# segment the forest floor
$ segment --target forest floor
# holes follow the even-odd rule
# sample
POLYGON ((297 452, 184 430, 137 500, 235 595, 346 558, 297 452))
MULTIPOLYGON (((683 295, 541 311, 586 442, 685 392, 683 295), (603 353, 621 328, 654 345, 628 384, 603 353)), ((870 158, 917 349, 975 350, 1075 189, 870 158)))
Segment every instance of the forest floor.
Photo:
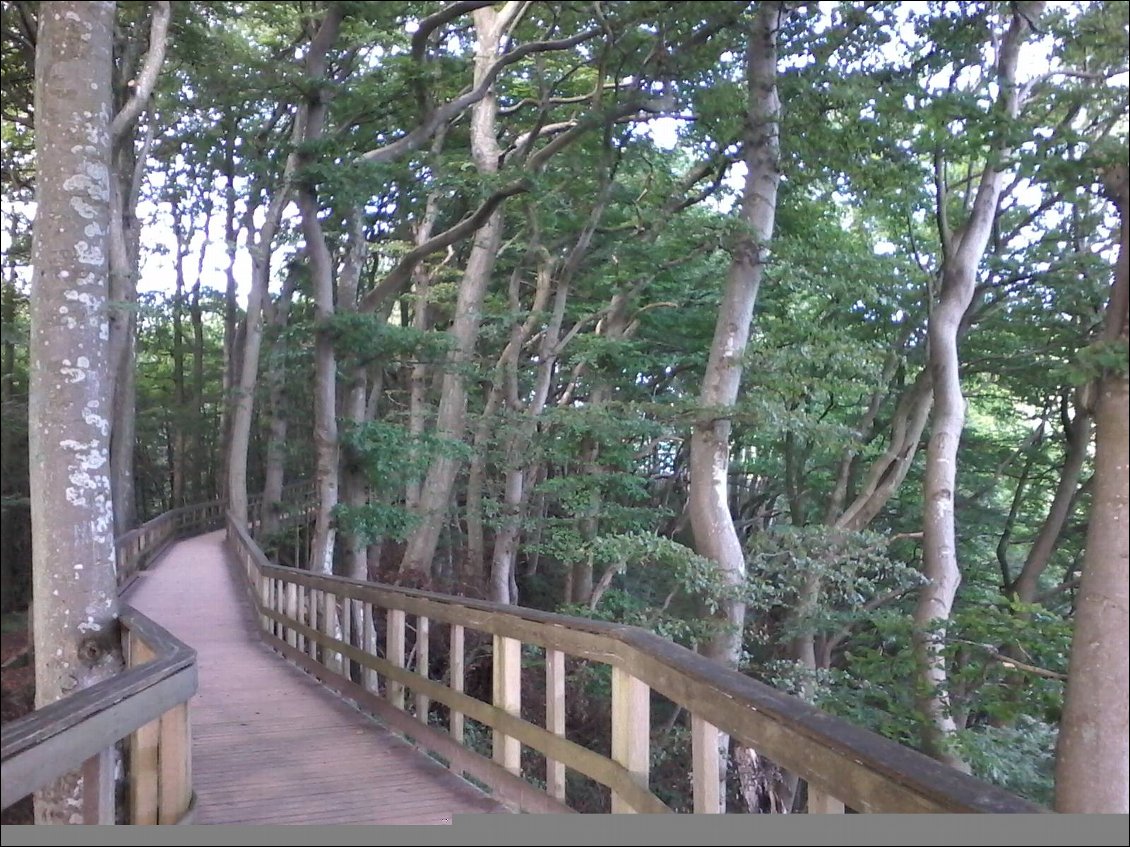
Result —
MULTIPOLYGON (((34 706, 34 672, 28 657, 28 634, 27 615, 25 611, 4 615, 0 623, 0 712, 0 724, 5 724, 32 711, 34 706)), ((31 798, 26 798, 0 813, 0 824, 33 824, 31 798)))

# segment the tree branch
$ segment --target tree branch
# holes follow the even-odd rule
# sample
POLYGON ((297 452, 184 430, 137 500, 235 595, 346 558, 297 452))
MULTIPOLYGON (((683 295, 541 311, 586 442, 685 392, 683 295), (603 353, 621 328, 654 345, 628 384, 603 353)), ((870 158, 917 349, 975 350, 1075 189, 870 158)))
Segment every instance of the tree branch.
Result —
POLYGON ((168 29, 171 16, 171 8, 168 0, 160 0, 154 4, 150 31, 149 46, 142 68, 137 78, 133 93, 129 99, 112 121, 110 131, 112 141, 117 142, 134 123, 151 97, 164 60, 168 37, 168 29))
POLYGON ((1060 681, 1067 681, 1067 674, 1050 670, 1026 663, 1015 658, 1004 654, 987 644, 961 639, 952 639, 953 643, 965 644, 979 649, 1006 668, 1024 671, 1040 677, 1060 681))
POLYGON ((530 187, 526 180, 519 180, 500 189, 493 194, 474 212, 453 226, 434 236, 407 253, 389 273, 370 291, 360 300, 357 311, 362 312, 373 312, 383 301, 399 292, 410 280, 413 269, 426 256, 450 246, 477 231, 506 199, 528 191, 530 187))
POLYGON ((386 163, 416 149, 428 140, 439 127, 484 98, 496 79, 504 68, 534 53, 569 49, 602 33, 600 29, 590 29, 569 38, 532 42, 520 46, 499 58, 487 71, 474 89, 450 101, 431 112, 421 124, 404 136, 381 147, 370 150, 358 157, 357 162, 386 163))

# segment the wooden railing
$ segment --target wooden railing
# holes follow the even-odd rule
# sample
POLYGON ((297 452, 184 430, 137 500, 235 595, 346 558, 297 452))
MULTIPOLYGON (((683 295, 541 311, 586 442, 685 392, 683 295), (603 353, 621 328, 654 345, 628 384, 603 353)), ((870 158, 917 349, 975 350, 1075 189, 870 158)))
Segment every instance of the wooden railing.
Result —
POLYGON ((565 771, 571 769, 610 789, 613 812, 667 812, 672 810, 651 791, 649 774, 652 691, 691 713, 693 808, 697 814, 720 811, 719 733, 728 734, 807 780, 809 812, 881 812, 1032 813, 1046 810, 843 720, 642 629, 318 574, 270 564, 247 530, 228 516, 227 537, 245 576, 247 590, 265 638, 283 655, 420 745, 488 786, 497 797, 530 812, 567 812, 565 771), (611 753, 609 757, 565 737, 565 656, 581 658, 611 666, 611 753), (488 703, 465 692, 465 641, 467 629, 489 635, 492 646, 493 697, 488 703), (545 669, 545 726, 524 720, 520 711, 523 644, 539 648, 545 669), (434 623, 449 627, 449 671, 445 680, 430 678, 428 655, 434 623), (465 717, 486 725, 493 733, 490 759, 465 745, 465 717), (522 777, 522 745, 542 753, 546 761, 544 790, 522 777), (448 706, 447 728, 428 723, 431 700, 448 706), (410 630, 414 663, 406 657, 410 630))
MULTIPOLYGON (((131 824, 184 823, 190 819, 193 806, 188 702, 197 689, 196 652, 138 611, 123 602, 119 616, 126 669, 113 677, 40 709, 3 727, 1 744, 3 809, 80 767, 84 778, 83 823, 115 824, 114 761, 117 744, 127 738, 128 803, 125 818, 131 824)), ((121 593, 177 538, 222 526, 226 503, 216 501, 168 511, 117 539, 118 586, 121 593)))

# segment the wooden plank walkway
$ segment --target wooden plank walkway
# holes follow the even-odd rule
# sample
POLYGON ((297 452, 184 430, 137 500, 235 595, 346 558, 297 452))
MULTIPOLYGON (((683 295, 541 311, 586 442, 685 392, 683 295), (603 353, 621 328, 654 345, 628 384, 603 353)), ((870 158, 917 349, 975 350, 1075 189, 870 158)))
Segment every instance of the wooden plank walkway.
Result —
POLYGON ((196 823, 225 824, 450 824, 453 814, 508 812, 505 808, 337 697, 260 641, 244 592, 229 561, 220 531, 179 542, 127 592, 128 602, 198 651, 199 691, 191 702, 194 784, 197 797, 196 823))

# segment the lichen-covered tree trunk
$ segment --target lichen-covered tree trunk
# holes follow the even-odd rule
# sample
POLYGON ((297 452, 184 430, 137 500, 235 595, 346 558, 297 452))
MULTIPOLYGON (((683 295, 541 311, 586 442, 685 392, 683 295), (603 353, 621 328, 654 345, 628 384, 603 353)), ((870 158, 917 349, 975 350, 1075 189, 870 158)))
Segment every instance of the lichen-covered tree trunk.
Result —
MULTIPOLYGON (((744 157, 747 173, 740 211, 743 230, 733 247, 731 264, 723 293, 699 400, 702 411, 692 427, 690 457, 690 484, 688 508, 697 552, 717 563, 724 582, 736 589, 743 585, 746 573, 745 558, 729 509, 730 414, 737 400, 751 323, 774 226, 779 178, 779 122, 780 104, 777 88, 777 37, 785 12, 784 3, 761 3, 750 31, 746 60, 748 103, 744 157)), ((710 657, 736 668, 740 657, 745 617, 745 603, 732 596, 723 602, 724 618, 720 631, 702 649, 710 657)), ((720 738, 720 756, 725 764, 729 738, 720 738)), ((722 767, 721 806, 725 807, 725 767, 722 767)))
MULTIPOLYGON (((114 538, 114 515, 109 472, 110 396, 107 305, 109 278, 107 234, 110 226, 110 139, 112 43, 115 9, 114 2, 46 2, 40 5, 35 78, 37 206, 34 228, 30 347, 30 475, 33 543, 33 635, 35 651, 36 706, 41 707, 112 676, 121 666, 114 538)), ((36 823, 81 823, 84 786, 77 773, 36 794, 36 823)))
MULTIPOLYGON (((1008 155, 1008 146, 999 140, 990 146, 989 161, 980 177, 969 216, 952 236, 941 226, 943 256, 939 296, 928 321, 928 365, 933 386, 934 412, 925 466, 923 524, 923 571, 928 581, 920 590, 913 618, 915 626, 914 644, 919 678, 917 705, 923 716, 922 739, 924 749, 938 759, 962 770, 969 769, 950 743, 958 727, 951 712, 947 690, 947 671, 944 647, 949 620, 961 575, 957 554, 954 504, 957 480, 957 454, 965 420, 965 401, 961 386, 958 342, 963 321, 975 294, 977 271, 991 235, 1003 184, 1002 159, 1008 155)), ((998 97, 994 107, 1003 119, 1015 119, 1021 105, 1015 74, 1020 48, 1032 24, 1042 12, 1042 3, 1016 4, 1009 27, 1003 38, 997 62, 998 97)), ((939 195, 939 220, 944 220, 946 199, 944 191, 939 195)))
POLYGON ((1055 808, 1060 812, 1124 814, 1128 813, 1128 768, 1130 761, 1128 738, 1128 692, 1130 688, 1130 632, 1128 579, 1130 510, 1130 386, 1127 370, 1127 346, 1130 339, 1130 181, 1124 163, 1105 173, 1105 181, 1121 215, 1120 247, 1102 341, 1119 360, 1098 379, 1095 409, 1095 470, 1085 558, 1078 596, 1066 694, 1057 751, 1055 808))
MULTIPOLYGON (((453 344, 447 359, 435 429, 436 438, 452 442, 462 440, 466 424, 466 377, 463 371, 472 358, 480 324, 482 303, 491 279, 501 244, 504 223, 501 210, 495 210, 475 236, 459 290, 453 324, 449 332, 453 344)), ((420 494, 419 523, 410 536, 400 566, 401 573, 416 571, 430 575, 437 545, 446 519, 452 487, 461 461, 448 449, 436 456, 430 465, 420 494)), ((471 128, 472 157, 479 174, 497 174, 501 152, 497 137, 497 100, 492 88, 472 109, 471 128)), ((495 62, 502 35, 509 21, 523 5, 508 2, 501 12, 489 7, 473 11, 477 43, 473 84, 478 87, 495 62)))

